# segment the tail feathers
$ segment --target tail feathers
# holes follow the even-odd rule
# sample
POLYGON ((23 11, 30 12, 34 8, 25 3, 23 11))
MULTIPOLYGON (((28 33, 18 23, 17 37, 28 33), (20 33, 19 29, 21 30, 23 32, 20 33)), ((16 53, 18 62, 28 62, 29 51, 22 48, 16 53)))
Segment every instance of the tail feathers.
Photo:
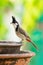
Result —
POLYGON ((34 47, 39 51, 38 47, 29 39, 25 39, 29 42, 31 42, 34 47))

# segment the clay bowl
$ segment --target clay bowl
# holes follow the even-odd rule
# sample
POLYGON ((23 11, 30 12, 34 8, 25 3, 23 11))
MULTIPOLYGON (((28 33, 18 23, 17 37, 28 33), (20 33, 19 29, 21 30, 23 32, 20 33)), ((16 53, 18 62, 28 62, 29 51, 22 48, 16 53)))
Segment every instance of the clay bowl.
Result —
POLYGON ((20 52, 20 48, 22 44, 21 42, 17 42, 9 41, 0 41, 0 54, 9 54, 16 53, 20 52))
POLYGON ((35 53, 28 51, 20 51, 20 48, 22 44, 17 42, 5 41, 0 41, 0 65, 27 65, 30 61, 31 57, 35 55, 35 53))
POLYGON ((0 65, 26 65, 30 62, 31 58, 32 57, 36 54, 35 53, 28 51, 29 52, 23 51, 18 52, 20 53, 12 54, 0 54, 0 65))

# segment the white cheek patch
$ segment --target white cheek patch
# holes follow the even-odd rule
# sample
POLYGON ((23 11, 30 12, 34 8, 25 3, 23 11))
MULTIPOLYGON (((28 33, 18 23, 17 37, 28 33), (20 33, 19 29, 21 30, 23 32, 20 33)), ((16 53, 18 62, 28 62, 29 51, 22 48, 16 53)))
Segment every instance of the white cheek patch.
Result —
POLYGON ((16 28, 18 24, 16 22, 15 24, 15 28, 16 28))
POLYGON ((14 23, 13 25, 15 29, 17 27, 14 23))
POLYGON ((18 24, 16 23, 12 25, 14 26, 15 30, 16 29, 18 24))
POLYGON ((17 26, 18 25, 15 25, 15 29, 17 26))
POLYGON ((16 26, 19 24, 15 23, 16 26))

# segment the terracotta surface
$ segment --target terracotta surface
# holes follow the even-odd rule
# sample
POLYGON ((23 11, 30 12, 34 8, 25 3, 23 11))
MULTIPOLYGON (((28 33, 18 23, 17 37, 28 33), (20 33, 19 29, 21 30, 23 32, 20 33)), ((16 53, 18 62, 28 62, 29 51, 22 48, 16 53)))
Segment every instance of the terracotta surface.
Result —
POLYGON ((0 54, 0 65, 27 65, 30 61, 31 57, 35 55, 33 52, 27 52, 21 51, 20 53, 16 54, 0 54))
POLYGON ((16 53, 20 52, 20 48, 22 44, 22 43, 15 42, 9 41, 0 41, 0 54, 6 54, 10 53, 8 54, 16 53))
POLYGON ((22 59, 24 58, 20 59, 8 59, 0 60, 0 65, 28 65, 26 64, 31 61, 30 60, 29 58, 22 59))
MULTIPOLYGON (((22 44, 18 43, 17 42, 15 43, 15 42, 9 42, 9 41, 7 42, 5 41, 4 42, 2 41, 2 42, 0 42, 0 50, 3 50, 3 53, 0 53, 0 65, 28 65, 29 62, 30 62, 31 58, 33 56, 35 55, 35 53, 29 51, 20 51, 20 47, 22 44), (8 50, 6 50, 6 46, 8 50), (12 49, 12 48, 16 48, 16 49, 12 49), (2 49, 4 47, 4 49, 2 49), (17 48, 19 48, 18 50, 17 48), (16 50, 18 51, 16 52, 16 50), (9 48, 11 48, 9 49, 9 48), (12 51, 14 51, 12 52, 12 51), (6 51, 5 51, 6 50, 6 51), (5 51, 5 52, 4 51, 5 51), (6 52, 7 51, 7 52, 6 52), (19 51, 19 52, 18 52, 19 51)), ((0 51, 1 52, 1 51, 0 51)))

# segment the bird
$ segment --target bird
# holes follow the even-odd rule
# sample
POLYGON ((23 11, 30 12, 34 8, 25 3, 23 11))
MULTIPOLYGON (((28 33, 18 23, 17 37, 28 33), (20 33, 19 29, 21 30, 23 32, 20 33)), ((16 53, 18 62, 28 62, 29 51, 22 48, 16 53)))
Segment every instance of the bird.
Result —
POLYGON ((12 23, 15 30, 17 36, 23 40, 21 41, 26 40, 28 42, 32 43, 33 46, 38 50, 39 50, 37 46, 36 47, 36 43, 35 45, 34 43, 31 39, 30 37, 25 30, 21 28, 18 22, 15 18, 16 17, 12 16, 12 20, 11 25, 12 23))

